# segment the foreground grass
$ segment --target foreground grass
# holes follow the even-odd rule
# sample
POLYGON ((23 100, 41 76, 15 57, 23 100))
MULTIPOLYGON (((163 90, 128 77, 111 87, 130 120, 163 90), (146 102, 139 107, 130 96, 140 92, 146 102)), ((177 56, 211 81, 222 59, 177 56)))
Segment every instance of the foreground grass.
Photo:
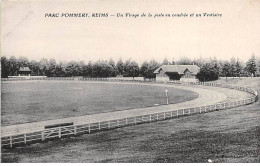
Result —
MULTIPOLYGON (((232 109, 219 111, 203 114, 178 118, 164 121, 133 126, 107 131, 66 139, 50 141, 45 143, 32 145, 25 147, 7 150, 2 150, 2 162, 207 162, 209 158, 214 162, 260 162, 260 151, 259 147, 260 141, 260 129, 259 125, 260 121, 260 101, 251 105, 232 109)), ((260 79, 248 81, 242 80, 243 85, 251 87, 259 91, 260 89, 259 83, 260 79)))

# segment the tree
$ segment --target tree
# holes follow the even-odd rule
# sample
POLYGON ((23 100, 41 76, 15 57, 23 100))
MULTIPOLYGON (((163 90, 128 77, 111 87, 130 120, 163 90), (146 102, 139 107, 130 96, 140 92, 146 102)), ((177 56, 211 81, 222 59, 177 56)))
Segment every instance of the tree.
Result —
POLYGON ((66 67, 64 63, 62 62, 60 62, 56 67, 56 72, 57 76, 61 77, 65 77, 66 75, 66 67))
POLYGON ((235 70, 236 76, 240 78, 241 77, 241 73, 243 69, 243 67, 241 63, 237 57, 236 65, 235 66, 235 70))
POLYGON ((181 57, 179 61, 176 62, 177 65, 192 65, 192 62, 189 58, 185 57, 181 57))
POLYGON ((199 59, 194 59, 192 62, 192 64, 199 66, 197 67, 202 67, 204 63, 205 64, 207 62, 203 61, 205 60, 200 57, 199 59))
POLYGON ((230 66, 229 70, 231 77, 232 75, 233 79, 236 74, 236 61, 234 57, 232 57, 230 61, 230 66))
POLYGON ((77 72, 78 65, 76 61, 70 61, 65 68, 65 75, 70 77, 75 76, 79 75, 78 74, 78 70, 77 72))
POLYGON ((40 63, 34 60, 33 60, 29 63, 29 67, 31 71, 31 75, 35 75, 33 76, 39 75, 40 67, 40 63))
POLYGON ((83 71, 83 76, 88 77, 92 77, 93 65, 91 61, 90 60, 86 66, 84 66, 83 71))
POLYGON ((40 69, 41 75, 45 76, 47 71, 49 67, 48 60, 46 58, 42 58, 39 63, 40 63, 40 69))
POLYGON ((28 67, 29 66, 29 62, 28 58, 22 56, 18 58, 18 61, 19 67, 28 67))
POLYGON ((162 65, 169 65, 170 63, 166 57, 165 57, 162 63, 162 65))
POLYGON ((260 74, 260 57, 257 57, 257 69, 258 67, 257 75, 259 78, 260 74))
POLYGON ((140 74, 145 78, 154 78, 157 76, 154 73, 155 70, 159 67, 160 67, 160 64, 153 59, 148 63, 146 60, 143 64, 142 63, 140 70, 140 74))
POLYGON ((217 80, 219 77, 219 72, 218 65, 216 63, 212 63, 208 62, 210 63, 206 63, 200 68, 200 72, 197 74, 197 78, 201 81, 206 81, 217 80))
POLYGON ((171 65, 175 65, 176 64, 174 59, 173 57, 171 64, 170 62, 171 65))
POLYGON ((110 75, 111 77, 115 77, 117 75, 115 62, 114 61, 111 57, 108 63, 108 64, 112 66, 113 70, 110 75))
POLYGON ((140 70, 140 74, 145 78, 147 78, 149 74, 149 63, 148 65, 147 61, 143 62, 143 64, 141 66, 140 70))
POLYGON ((46 75, 49 76, 53 77, 54 75, 54 77, 57 76, 56 73, 56 64, 57 66, 55 59, 51 58, 49 61, 48 67, 49 66, 47 71, 46 69, 46 75))
POLYGON ((109 64, 107 62, 101 61, 97 61, 99 62, 94 63, 92 72, 92 76, 95 77, 109 77, 110 75, 113 71, 113 67, 109 64))
POLYGON ((130 69, 129 66, 131 62, 131 59, 128 59, 123 65, 123 76, 125 77, 129 77, 130 76, 129 69, 130 69))
POLYGON ((253 75, 254 77, 257 70, 256 59, 254 55, 252 55, 250 59, 246 62, 246 70, 251 74, 251 78, 253 75))
POLYGON ((116 65, 117 73, 120 75, 124 75, 124 64, 121 58, 120 58, 117 63, 116 65))
POLYGON ((226 81, 227 79, 227 77, 230 76, 230 63, 228 61, 224 61, 224 63, 222 67, 222 75, 226 77, 226 81))
POLYGON ((76 67, 77 72, 77 76, 83 76, 83 71, 85 66, 86 66, 84 62, 85 61, 79 61, 77 64, 77 69, 76 67))
POLYGON ((134 61, 130 62, 128 69, 129 67, 128 71, 129 69, 128 73, 130 77, 133 77, 133 80, 135 76, 136 78, 139 74, 139 68, 138 64, 134 61))
POLYGON ((222 71, 222 67, 220 63, 216 58, 215 56, 212 60, 211 58, 211 62, 210 62, 212 66, 214 71, 218 76, 217 78, 219 78, 220 75, 222 71))
POLYGON ((104 65, 105 66, 104 77, 109 77, 113 75, 114 73, 114 69, 109 63, 105 62, 104 65))
POLYGON ((1 77, 3 78, 7 78, 8 77, 10 73, 9 70, 8 59, 4 56, 2 57, 1 58, 1 77))
POLYGON ((9 68, 10 66, 9 71, 10 72, 9 75, 14 76, 18 75, 19 66, 18 61, 14 56, 11 56, 9 60, 9 68))
POLYGON ((160 67, 160 64, 153 59, 149 62, 148 66, 148 70, 146 78, 155 78, 156 76, 154 73, 155 70, 160 67))

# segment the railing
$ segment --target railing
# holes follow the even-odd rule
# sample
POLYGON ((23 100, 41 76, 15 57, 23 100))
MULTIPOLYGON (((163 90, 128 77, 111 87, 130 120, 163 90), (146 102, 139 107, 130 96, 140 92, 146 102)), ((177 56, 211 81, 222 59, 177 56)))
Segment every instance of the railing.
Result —
POLYGON ((26 76, 28 77, 14 78, 1 78, 1 81, 21 81, 36 80, 76 80, 74 79, 78 77, 36 77, 30 76, 32 77, 26 76))
POLYGON ((26 80, 25 77, 20 77, 22 78, 1 78, 1 81, 19 81, 26 80))
POLYGON ((223 84, 208 82, 188 82, 183 84, 194 85, 198 85, 211 86, 225 88, 238 90, 247 92, 253 95, 255 96, 253 97, 255 100, 256 102, 258 99, 258 92, 255 90, 250 88, 242 87, 244 86, 232 85, 223 84))
POLYGON ((155 82, 155 78, 148 78, 138 77, 134 79, 131 77, 132 78, 126 77, 118 77, 120 78, 114 77, 103 78, 87 77, 36 77, 30 76, 32 77, 27 76, 25 79, 25 77, 17 78, 1 78, 2 81, 18 81, 35 80, 72 80, 89 81, 102 81, 119 82, 151 82, 155 82))
POLYGON ((84 78, 79 78, 80 81, 102 81, 117 82, 155 82, 155 78, 144 78, 142 77, 143 78, 138 77, 134 79, 133 78, 125 77, 119 78, 115 77, 107 78, 96 78, 86 77, 82 77, 84 78))
POLYGON ((258 100, 258 92, 252 89, 239 86, 225 85, 214 83, 208 83, 200 82, 196 83, 184 83, 191 85, 199 85, 219 87, 226 88, 234 89, 244 91, 252 94, 252 97, 240 100, 229 102, 220 103, 212 105, 207 105, 199 107, 191 107, 183 109, 174 110, 170 110, 165 112, 149 114, 138 116, 127 117, 125 118, 99 122, 97 123, 87 123, 83 125, 74 125, 59 127, 52 128, 30 133, 23 134, 19 134, 6 137, 2 137, 1 143, 3 147, 11 147, 28 144, 36 142, 43 141, 55 138, 59 138, 67 136, 77 135, 99 131, 104 130, 108 130, 113 128, 117 128, 125 126, 134 125, 153 122, 173 118, 177 118, 177 117, 190 115, 222 110, 241 106, 250 104, 258 100))

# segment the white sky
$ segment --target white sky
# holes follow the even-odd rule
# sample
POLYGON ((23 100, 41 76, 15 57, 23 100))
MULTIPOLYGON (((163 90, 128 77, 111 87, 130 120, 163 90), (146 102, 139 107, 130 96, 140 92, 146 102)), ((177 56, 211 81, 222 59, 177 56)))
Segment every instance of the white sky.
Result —
POLYGON ((131 58, 139 63, 152 58, 161 61, 166 57, 170 60, 174 59, 178 60, 180 56, 185 56, 191 59, 202 57, 218 57, 216 59, 229 60, 232 56, 246 62, 252 54, 260 57, 260 0, 228 0, 180 0, 172 1, 166 0, 162 1, 156 0, 133 0, 129 1, 111 0, 94 0, 71 2, 73 1, 44 1, 46 2, 34 1, 29 2, 23 1, 3 1, 1 13, 1 56, 24 56, 31 60, 39 60, 44 57, 49 59, 54 57, 57 61, 84 60, 85 62, 101 59, 108 60, 111 56, 116 62, 121 56, 124 60, 131 58), (221 13, 223 17, 197 18, 119 18, 115 17, 101 18, 44 18, 45 13, 107 13, 111 14, 124 13, 174 13, 221 13))

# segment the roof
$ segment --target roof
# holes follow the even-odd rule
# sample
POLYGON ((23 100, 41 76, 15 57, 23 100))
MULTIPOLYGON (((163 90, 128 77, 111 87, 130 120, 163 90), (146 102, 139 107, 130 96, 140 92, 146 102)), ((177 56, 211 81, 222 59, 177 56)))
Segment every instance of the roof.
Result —
POLYGON ((28 68, 30 67, 21 67, 20 66, 19 71, 32 71, 28 68))
POLYGON ((184 74, 184 72, 187 68, 192 74, 196 74, 198 73, 200 68, 196 65, 162 65, 162 66, 155 70, 154 73, 157 74, 158 74, 161 69, 165 72, 163 73, 170 72, 177 72, 179 74, 184 74))

